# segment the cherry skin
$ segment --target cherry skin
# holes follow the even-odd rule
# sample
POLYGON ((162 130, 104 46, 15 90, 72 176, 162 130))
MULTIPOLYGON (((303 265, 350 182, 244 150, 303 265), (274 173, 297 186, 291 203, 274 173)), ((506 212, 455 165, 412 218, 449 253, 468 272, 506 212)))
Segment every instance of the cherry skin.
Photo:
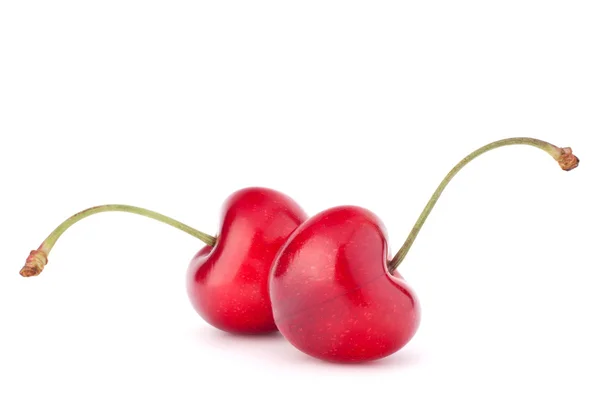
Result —
POLYGON ((342 206, 327 210, 309 219, 294 232, 280 251, 273 265, 270 283, 270 292, 276 325, 285 338, 301 351, 320 359, 336 362, 360 362, 374 360, 387 356, 399 350, 414 336, 420 322, 420 308, 417 298, 411 289, 397 273, 388 271, 388 249, 386 232, 380 220, 368 210, 352 206, 342 206))
POLYGON ((270 268, 277 253, 288 237, 307 217, 303 210, 289 197, 274 190, 263 188, 247 188, 236 192, 227 199, 223 205, 220 231, 214 246, 206 246, 197 253, 190 262, 187 274, 187 291, 192 304, 198 314, 215 327, 228 332, 250 334, 271 332, 277 329, 273 319, 271 304, 268 291, 268 281, 270 268))

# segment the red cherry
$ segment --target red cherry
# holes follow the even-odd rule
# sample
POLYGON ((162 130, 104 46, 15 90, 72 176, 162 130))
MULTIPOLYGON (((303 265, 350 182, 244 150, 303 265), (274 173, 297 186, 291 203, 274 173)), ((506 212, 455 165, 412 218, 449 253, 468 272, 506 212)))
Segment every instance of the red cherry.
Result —
POLYGON ((277 330, 273 320, 268 288, 268 278, 271 264, 278 250, 297 226, 306 219, 306 214, 292 199, 277 191, 261 188, 250 188, 235 192, 224 204, 220 236, 216 238, 188 226, 174 219, 153 211, 133 206, 115 204, 91 207, 70 217, 58 226, 42 243, 37 250, 32 250, 19 274, 25 277, 38 276, 48 262, 48 256, 57 241, 66 230, 81 220, 98 213, 117 211, 141 215, 173 226, 199 239, 207 245, 196 254, 188 269, 188 291, 191 301, 198 313, 214 326, 227 331, 241 333, 259 333, 277 330))
POLYGON ((346 206, 329 209, 313 217, 299 227, 290 238, 274 263, 270 285, 275 321, 280 331, 294 346, 308 354, 321 359, 338 362, 359 362, 382 358, 399 350, 413 337, 419 324, 420 315, 418 299, 402 278, 391 275, 387 268, 388 254, 387 236, 382 223, 373 213, 358 207, 346 206))
POLYGON ((396 270, 405 257, 429 214, 449 182, 465 165, 485 152, 507 145, 530 145, 543 150, 552 156, 564 170, 574 169, 580 163, 569 148, 559 148, 546 142, 530 138, 510 138, 491 143, 469 154, 450 171, 433 194, 398 253, 388 263, 388 248, 384 227, 376 216, 365 209, 349 206, 329 209, 309 219, 294 232, 278 254, 271 271, 270 293, 276 325, 284 336, 301 351, 324 360, 338 362, 358 362, 378 359, 391 354, 403 347, 414 336, 419 323, 420 315, 418 302, 414 294, 396 270))
POLYGON ((206 246, 195 255, 188 268, 187 286, 190 299, 197 312, 210 324, 222 330, 235 333, 262 333, 276 330, 268 290, 268 280, 270 267, 279 249, 290 235, 306 218, 304 211, 288 196, 273 190, 261 188, 249 188, 236 192, 224 202, 220 232, 214 247, 206 246))

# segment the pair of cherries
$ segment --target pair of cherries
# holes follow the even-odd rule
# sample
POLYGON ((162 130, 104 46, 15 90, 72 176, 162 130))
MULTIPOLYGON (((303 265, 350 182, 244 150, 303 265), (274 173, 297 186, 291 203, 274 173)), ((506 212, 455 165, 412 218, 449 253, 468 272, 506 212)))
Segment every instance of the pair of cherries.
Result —
POLYGON ((403 347, 415 333, 419 322, 419 306, 416 296, 398 274, 387 271, 387 245, 384 227, 374 214, 362 208, 347 206, 329 209, 309 219, 299 205, 288 197, 274 190, 250 187, 234 193, 224 204, 221 231, 214 247, 206 246, 193 258, 188 270, 188 294, 197 312, 212 325, 226 331, 237 333, 261 333, 279 330, 293 345, 312 356, 330 361, 349 362, 365 361, 384 357, 403 347))
POLYGON ((97 213, 109 211, 123 211, 143 215, 174 226, 202 240, 206 245, 192 258, 187 275, 188 295, 195 309, 207 322, 224 331, 240 334, 259 334, 278 330, 298 349, 314 357, 333 362, 360 362, 378 359, 399 351, 414 335, 419 325, 420 309, 418 299, 397 270, 412 245, 424 222, 450 180, 470 161, 487 151, 507 145, 530 145, 546 151, 567 171, 577 167, 579 161, 569 148, 559 148, 546 142, 530 138, 509 138, 486 145, 464 158, 448 173, 431 198, 399 252, 390 260, 385 228, 375 214, 357 206, 342 206, 329 209, 309 218, 298 204, 282 193, 266 188, 248 188, 235 192, 224 203, 220 231, 216 238, 153 211, 127 205, 109 205, 93 207, 76 214, 65 221, 35 250, 31 252, 21 272, 23 276, 39 275, 47 262, 48 254, 61 234, 79 220, 97 213))

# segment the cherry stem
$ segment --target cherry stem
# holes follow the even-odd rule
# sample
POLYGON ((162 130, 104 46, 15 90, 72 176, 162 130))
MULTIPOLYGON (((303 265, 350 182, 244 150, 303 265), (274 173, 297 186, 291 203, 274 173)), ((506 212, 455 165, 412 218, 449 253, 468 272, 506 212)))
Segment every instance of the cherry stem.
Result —
POLYGON ((560 148, 547 142, 532 138, 509 138, 490 143, 478 149, 465 157, 447 174, 433 194, 414 225, 409 235, 401 248, 388 264, 388 268, 390 272, 396 269, 402 262, 411 248, 424 223, 446 187, 455 175, 465 166, 477 157, 488 151, 501 147, 511 145, 527 145, 536 147, 546 152, 555 159, 563 170, 568 171, 577 167, 579 163, 579 159, 573 154, 571 148, 560 148))
POLYGON ((19 274, 26 277, 39 275, 48 261, 48 256, 56 242, 65 231, 73 225, 81 220, 94 214, 111 211, 133 213, 157 220, 181 230, 199 239, 208 245, 213 246, 216 242, 216 238, 186 225, 174 219, 153 211, 138 207, 126 205, 112 204, 108 205, 96 206, 82 211, 70 217, 58 226, 42 243, 37 250, 32 250, 19 274))

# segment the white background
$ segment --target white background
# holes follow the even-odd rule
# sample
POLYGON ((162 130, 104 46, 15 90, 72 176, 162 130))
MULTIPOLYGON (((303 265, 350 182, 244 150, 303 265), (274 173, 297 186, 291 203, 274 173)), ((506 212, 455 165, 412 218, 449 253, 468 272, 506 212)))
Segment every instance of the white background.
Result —
POLYGON ((319 405, 324 404, 414 405, 429 404, 600 404, 600 391, 598 218, 600 71, 600 7, 597 1, 421 1, 417 2, 319 1, 102 1, 5 1, 0 4, 0 343, 0 405, 201 404, 319 405), (105 203, 135 204, 163 212, 212 234, 217 232, 220 204, 234 189, 254 185, 273 187, 293 196, 310 214, 341 203, 371 208, 387 224, 392 250, 398 249, 427 199, 447 171, 467 153, 497 138, 531 136, 573 148, 583 162, 577 170, 563 173, 548 155, 529 147, 510 147, 490 153, 468 166, 449 186, 400 270, 422 299, 423 321, 417 336, 402 351, 382 361, 360 366, 331 365, 304 356, 279 336, 252 338, 227 336, 204 323, 189 305, 184 286, 185 268, 200 244, 182 232, 137 216, 114 213, 98 215, 70 229, 58 243, 42 276, 25 280, 17 274, 27 254, 64 218, 88 206, 105 203))

